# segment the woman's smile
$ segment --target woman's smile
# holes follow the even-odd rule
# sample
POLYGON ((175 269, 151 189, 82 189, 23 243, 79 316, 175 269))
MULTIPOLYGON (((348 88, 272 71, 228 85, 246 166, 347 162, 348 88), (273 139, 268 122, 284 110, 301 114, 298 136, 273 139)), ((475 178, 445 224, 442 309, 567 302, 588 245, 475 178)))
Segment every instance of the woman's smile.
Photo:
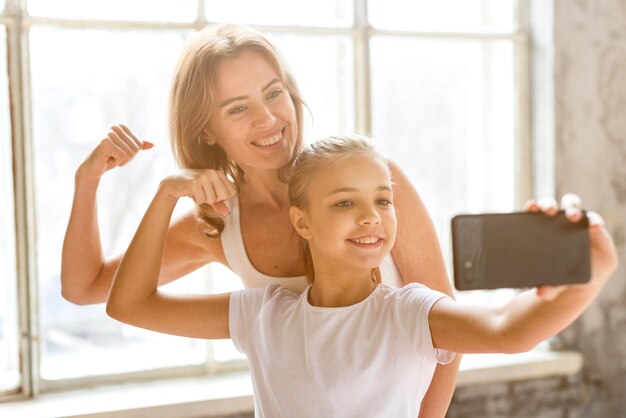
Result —
POLYGON ((284 128, 276 131, 272 134, 270 136, 266 136, 262 138, 253 140, 252 143, 256 147, 264 149, 273 149, 279 146, 283 139, 284 135, 284 128))

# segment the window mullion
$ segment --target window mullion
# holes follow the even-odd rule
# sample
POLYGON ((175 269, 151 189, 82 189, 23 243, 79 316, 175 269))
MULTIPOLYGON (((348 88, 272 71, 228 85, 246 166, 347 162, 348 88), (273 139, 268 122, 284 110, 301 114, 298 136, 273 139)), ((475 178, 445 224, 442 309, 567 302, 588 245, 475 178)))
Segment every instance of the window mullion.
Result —
POLYGON ((354 0, 354 76, 355 90, 355 127, 357 132, 364 134, 371 134, 372 130, 371 119, 371 103, 370 50, 369 44, 370 38, 370 27, 367 14, 367 0, 354 0))
POLYGON ((26 9, 26 0, 8 0, 7 5, 13 23, 8 30, 8 62, 11 118, 12 124, 12 139, 14 170, 14 190, 16 234, 16 257, 18 284, 18 312, 22 382, 22 395, 31 396, 38 393, 37 358, 38 349, 37 342, 38 329, 37 320, 37 299, 35 245, 35 221, 33 208, 32 159, 29 116, 30 115, 28 53, 28 33, 21 28, 26 9))

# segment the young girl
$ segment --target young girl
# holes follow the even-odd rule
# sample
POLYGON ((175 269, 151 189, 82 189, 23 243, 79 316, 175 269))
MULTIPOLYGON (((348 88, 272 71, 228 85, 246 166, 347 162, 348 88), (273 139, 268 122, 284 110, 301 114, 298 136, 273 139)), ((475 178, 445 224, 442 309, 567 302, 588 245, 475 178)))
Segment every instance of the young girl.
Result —
MULTIPOLYGON (((451 362, 455 352, 516 352, 529 350, 542 340, 558 332, 574 320, 594 298, 617 266, 616 254, 611 240, 597 215, 590 215, 592 278, 587 285, 563 287, 552 293, 551 300, 540 299, 533 291, 518 295, 502 308, 462 306, 443 294, 414 283, 399 289, 379 283, 377 269, 394 244, 396 233, 396 215, 393 203, 394 186, 387 160, 377 153, 367 140, 356 137, 322 139, 306 149, 294 162, 289 183, 290 220, 304 241, 301 250, 309 285, 301 295, 275 283, 265 288, 218 295, 167 295, 158 290, 158 280, 167 228, 176 200, 169 197, 167 182, 162 183, 119 267, 107 304, 107 313, 120 321, 161 332, 197 338, 232 338, 236 346, 248 356, 254 385, 256 416, 263 417, 416 417, 437 363, 451 362)), ((572 205, 565 208, 572 222, 581 218, 580 209, 572 205)))

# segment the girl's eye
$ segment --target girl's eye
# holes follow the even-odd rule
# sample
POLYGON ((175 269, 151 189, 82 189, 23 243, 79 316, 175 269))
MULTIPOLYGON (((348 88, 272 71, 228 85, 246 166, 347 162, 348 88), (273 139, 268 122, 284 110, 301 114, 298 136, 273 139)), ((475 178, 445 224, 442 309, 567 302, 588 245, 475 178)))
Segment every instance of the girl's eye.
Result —
POLYGON ((245 110, 245 107, 243 106, 238 106, 229 110, 229 114, 233 115, 241 113, 245 110))
POLYGON ((383 205, 386 206, 392 205, 392 202, 390 200, 383 198, 378 200, 378 203, 383 205))
POLYGON ((277 97, 281 95, 282 94, 282 90, 278 89, 271 91, 267 96, 268 99, 272 99, 277 97))
POLYGON ((345 208, 348 207, 352 205, 352 202, 348 200, 344 200, 337 203, 336 204, 337 207, 345 208))

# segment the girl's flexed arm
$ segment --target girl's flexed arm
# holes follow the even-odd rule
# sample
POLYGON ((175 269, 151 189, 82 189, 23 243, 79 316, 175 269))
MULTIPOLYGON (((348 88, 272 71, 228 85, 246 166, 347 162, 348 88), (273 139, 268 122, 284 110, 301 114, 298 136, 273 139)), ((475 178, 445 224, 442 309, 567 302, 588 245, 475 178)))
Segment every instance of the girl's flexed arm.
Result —
POLYGON ((190 194, 191 183, 179 178, 166 178, 161 184, 140 224, 136 233, 121 262, 113 282, 106 309, 110 316, 122 322, 159 332, 196 338, 229 338, 228 314, 229 308, 229 294, 211 295, 176 295, 166 294, 158 290, 158 282, 167 232, 172 213, 179 197, 190 194))
MULTIPOLYGON (((591 259, 591 280, 588 284, 566 286, 525 292, 515 297, 505 306, 498 308, 484 308, 463 306, 449 300, 442 299, 433 306, 429 318, 433 343, 435 347, 450 351, 467 353, 490 352, 499 352, 510 353, 528 351, 542 341, 556 334, 573 322, 592 302, 608 279, 616 269, 618 264, 615 247, 598 214, 588 212, 591 259)), ((565 207, 566 212, 572 221, 579 219, 576 208, 565 207)), ((556 204, 551 204, 541 208, 547 213, 556 213, 556 204)))

